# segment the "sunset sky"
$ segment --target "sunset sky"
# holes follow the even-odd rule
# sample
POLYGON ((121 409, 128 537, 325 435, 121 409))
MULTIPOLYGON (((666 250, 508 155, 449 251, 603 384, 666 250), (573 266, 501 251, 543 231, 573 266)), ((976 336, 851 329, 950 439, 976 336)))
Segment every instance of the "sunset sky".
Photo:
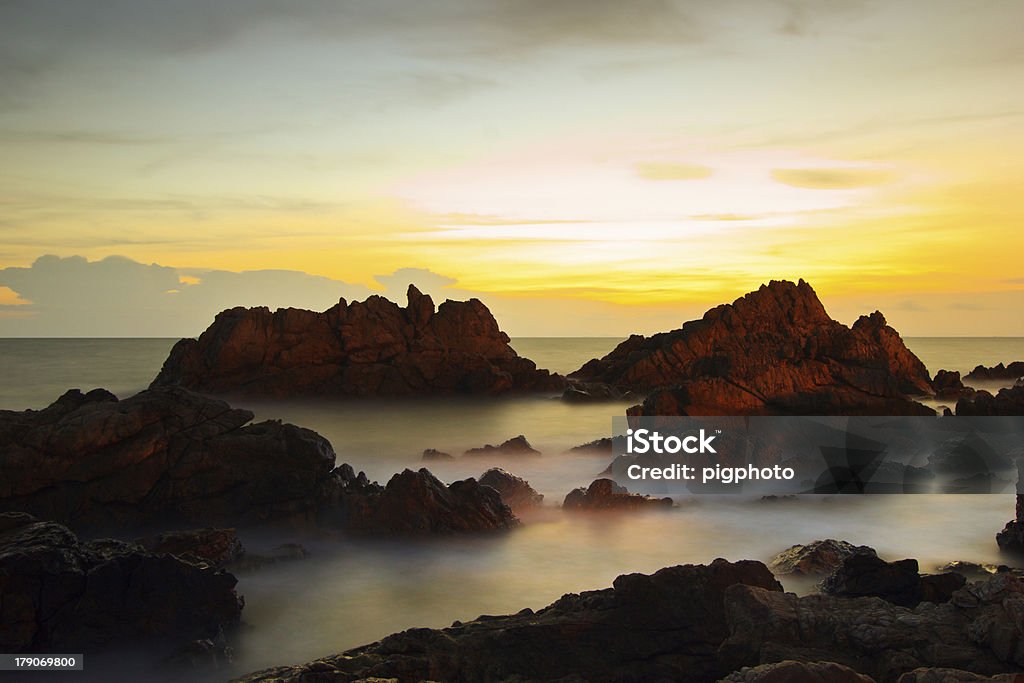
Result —
POLYGON ((0 335, 192 335, 201 330, 216 309, 240 303, 324 307, 340 296, 399 295, 413 279, 439 297, 480 296, 512 335, 620 335, 669 329, 772 278, 807 279, 840 321, 879 308, 904 335, 1024 335, 1024 3, 1012 1, 726 0, 425 0, 157 2, 0 1, 0 335))

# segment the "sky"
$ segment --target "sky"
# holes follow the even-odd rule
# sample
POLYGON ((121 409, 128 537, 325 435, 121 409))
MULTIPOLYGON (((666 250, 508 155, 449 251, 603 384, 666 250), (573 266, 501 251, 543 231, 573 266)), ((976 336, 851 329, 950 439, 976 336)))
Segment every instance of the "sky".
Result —
POLYGON ((439 299, 479 296, 512 336, 619 336, 670 329, 771 279, 809 280, 835 318, 847 322, 878 308, 906 336, 1023 336, 1024 156, 1024 3, 1001 0, 719 0, 422 0, 295 1, 0 0, 0 336, 177 336, 198 334, 221 308, 237 305, 324 307, 377 292, 402 301, 409 280, 439 299))

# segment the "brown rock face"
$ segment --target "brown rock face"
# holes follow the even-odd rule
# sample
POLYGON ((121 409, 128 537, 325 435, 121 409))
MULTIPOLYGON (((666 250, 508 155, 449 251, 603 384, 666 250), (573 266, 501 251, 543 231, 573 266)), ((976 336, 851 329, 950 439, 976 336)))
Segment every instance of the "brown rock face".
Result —
POLYGON ((105 647, 141 641, 169 649, 192 640, 216 637, 221 629, 237 622, 243 605, 234 590, 236 579, 231 574, 195 565, 168 554, 154 554, 133 543, 111 540, 81 541, 63 525, 36 521, 26 514, 0 514, 0 649, 6 652, 94 652, 105 647))
POLYGON ((932 393, 929 372, 878 312, 862 317, 850 328, 830 318, 812 288, 802 280, 798 283, 775 281, 733 302, 709 310, 702 319, 685 323, 680 329, 646 338, 635 334, 601 360, 592 360, 568 377, 573 381, 605 383, 618 388, 652 392, 640 407, 630 414, 661 415, 812 414, 934 414, 930 409, 907 398, 932 393))
POLYGON ((832 539, 814 541, 806 545, 795 545, 777 554, 769 564, 774 573, 778 575, 789 574, 803 576, 816 576, 830 574, 842 565, 847 558, 857 554, 876 555, 876 551, 868 546, 856 546, 845 541, 832 539))
POLYGON ((301 666, 271 669, 242 677, 242 681, 275 681, 281 683, 317 680, 354 681, 372 678, 457 683, 511 681, 676 681, 680 683, 710 683, 729 671, 720 669, 715 650, 729 632, 723 611, 723 596, 728 587, 743 582, 771 592, 782 590, 763 564, 751 561, 729 562, 719 559, 708 565, 689 565, 666 568, 651 575, 633 574, 617 577, 612 588, 565 596, 538 612, 526 609, 514 615, 485 617, 439 630, 419 628, 387 636, 379 642, 301 666))
POLYGON ((198 339, 182 339, 172 350, 152 386, 178 385, 205 392, 277 397, 308 395, 394 396, 460 394, 497 394, 513 391, 560 391, 564 386, 564 378, 536 368, 533 362, 517 355, 487 308, 477 298, 464 302, 446 301, 435 311, 431 298, 410 285, 406 309, 377 295, 349 304, 343 300, 323 313, 299 309, 235 308, 222 312, 198 339))

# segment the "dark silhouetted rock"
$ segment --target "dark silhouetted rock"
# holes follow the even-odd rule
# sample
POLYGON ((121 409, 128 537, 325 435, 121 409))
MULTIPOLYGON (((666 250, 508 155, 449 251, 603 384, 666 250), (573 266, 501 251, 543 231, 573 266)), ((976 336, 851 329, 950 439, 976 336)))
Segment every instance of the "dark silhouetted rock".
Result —
POLYGON ((1024 361, 1015 361, 1005 365, 1002 363, 989 367, 982 365, 977 366, 965 376, 965 379, 973 381, 995 381, 1016 380, 1024 377, 1024 361))
POLYGON ((502 499, 515 513, 542 505, 544 496, 533 489, 527 481, 500 468, 490 468, 479 479, 480 485, 492 487, 499 492, 502 499))
POLYGON ((519 435, 505 441, 498 446, 488 444, 479 448, 473 448, 466 451, 464 455, 469 456, 501 456, 505 455, 520 456, 534 456, 541 455, 540 451, 534 449, 523 435, 519 435))
POLYGON ((932 382, 933 388, 936 398, 944 400, 972 396, 976 393, 973 388, 965 386, 958 371, 948 371, 941 368, 935 375, 932 382))
POLYGON ((979 390, 972 398, 962 398, 957 401, 955 415, 976 416, 1024 416, 1024 384, 1017 384, 1013 387, 1001 389, 995 396, 985 390, 979 390))
POLYGON ((323 313, 299 309, 235 308, 221 312, 198 339, 183 339, 174 346, 152 386, 178 385, 210 393, 276 397, 318 395, 371 396, 404 396, 458 394, 498 394, 513 391, 561 391, 565 385, 564 378, 536 368, 533 362, 517 355, 488 309, 477 298, 464 302, 446 301, 435 311, 433 301, 410 284, 406 309, 378 295, 350 305, 343 300, 323 313))
POLYGON ((165 532, 154 536, 139 538, 133 541, 154 554, 169 553, 193 562, 205 563, 216 568, 221 568, 239 559, 245 551, 233 528, 224 529, 207 528, 203 529, 165 532))
POLYGON ((691 683, 714 681, 729 670, 720 668, 715 652, 729 631, 723 612, 723 593, 736 583, 747 583, 767 591, 782 591, 763 563, 748 561, 732 563, 719 559, 708 565, 689 565, 667 568, 650 575, 632 574, 618 577, 610 589, 566 595, 538 612, 528 609, 510 616, 488 616, 440 630, 417 628, 388 636, 376 643, 300 666, 277 668, 251 674, 239 680, 251 682, 352 681, 370 678, 459 683, 498 681, 668 681, 691 683))
POLYGON ((199 639, 216 638, 222 629, 238 622, 243 604, 235 592, 236 579, 228 573, 196 565, 169 554, 154 554, 133 543, 112 540, 80 541, 67 527, 49 522, 37 522, 24 515, 0 514, 0 648, 4 652, 94 652, 107 647, 143 643, 169 649, 199 639))
POLYGON ((666 509, 674 506, 671 498, 656 498, 644 495, 629 493, 626 488, 607 478, 599 478, 591 483, 588 488, 578 488, 567 494, 562 507, 566 510, 628 510, 657 508, 666 509))
POLYGON ((957 573, 921 576, 916 559, 887 562, 874 554, 856 553, 845 558, 832 574, 821 583, 822 591, 827 594, 848 597, 860 597, 871 596, 878 597, 897 605, 912 607, 923 601, 939 603, 948 601, 954 592, 965 585, 965 577, 957 573))
POLYGON ((805 545, 795 545, 777 554, 769 564, 774 573, 807 576, 819 576, 829 574, 841 566, 845 559, 857 554, 876 555, 876 551, 868 546, 856 546, 845 541, 831 539, 817 540, 805 545))
MULTIPOLYGON (((1020 478, 1023 473, 1019 472, 1017 488, 1015 518, 1006 523, 1002 531, 996 534, 997 544, 1001 550, 1018 553, 1024 553, 1024 496, 1019 492, 1024 484, 1020 478)), ((1022 463, 1018 460, 1018 471, 1022 469, 1022 463)))
POLYGON ((435 461, 441 461, 452 460, 453 456, 449 453, 440 451, 432 448, 428 448, 423 451, 422 456, 422 460, 426 462, 435 461))
POLYGON ((746 667, 723 678, 719 683, 875 683, 873 679, 845 666, 831 662, 802 662, 787 660, 787 661, 765 664, 754 667, 746 667))
POLYGON ((862 317, 850 328, 830 318, 812 288, 802 282, 775 281, 733 302, 709 310, 702 319, 685 323, 680 329, 647 338, 634 334, 601 360, 592 360, 568 377, 574 381, 603 383, 622 389, 651 392, 639 408, 630 409, 632 415, 864 414, 869 415, 929 415, 935 412, 908 397, 932 393, 930 377, 922 362, 908 350, 897 332, 887 325, 881 312, 862 317))

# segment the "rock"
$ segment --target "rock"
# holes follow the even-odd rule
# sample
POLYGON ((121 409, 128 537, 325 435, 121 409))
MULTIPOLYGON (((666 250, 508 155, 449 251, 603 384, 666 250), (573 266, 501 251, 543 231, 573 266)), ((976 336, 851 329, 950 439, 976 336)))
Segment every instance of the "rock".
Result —
POLYGON ((137 544, 112 540, 80 541, 67 527, 51 522, 37 522, 24 515, 0 514, 4 529, 0 534, 0 648, 4 652, 93 652, 106 648, 134 643, 170 649, 196 639, 216 639, 223 629, 238 622, 243 602, 235 592, 236 579, 230 574, 188 562, 169 554, 152 554, 137 544))
POLYGON ((423 450, 422 456, 422 460, 426 462, 435 461, 445 461, 454 459, 452 455, 446 452, 444 452, 431 448, 423 450))
POLYGON ((570 448, 568 452, 581 454, 610 455, 613 453, 613 440, 609 437, 604 437, 570 448))
POLYGON ((349 305, 344 299, 323 313, 300 309, 234 308, 221 312, 198 339, 183 339, 174 346, 152 386, 181 386, 209 393, 270 397, 322 395, 367 396, 406 396, 460 394, 499 394, 512 391, 562 391, 564 379, 517 355, 488 309, 477 298, 464 302, 446 301, 435 310, 432 300, 410 284, 406 309, 378 295, 349 305))
POLYGON ((1005 366, 1002 362, 994 366, 988 367, 981 365, 976 366, 972 371, 965 376, 965 379, 976 381, 993 381, 1014 380, 1024 377, 1024 361, 1014 361, 1005 366))
POLYGON ((965 386, 958 371, 948 371, 941 368, 935 375, 932 381, 932 385, 936 398, 944 400, 949 399, 955 399, 967 396, 972 396, 976 393, 973 388, 965 386))
POLYGON ((904 674, 898 679, 896 683, 1024 683, 1024 674, 1017 674, 1011 673, 992 676, 981 675, 957 669, 943 668, 920 668, 904 674))
POLYGON ((718 650, 722 662, 734 668, 787 660, 836 662, 873 677, 880 683, 889 683, 920 667, 959 669, 985 675, 1022 671, 1024 650, 1017 646, 1022 637, 1020 614, 1024 608, 1021 579, 999 574, 985 582, 970 584, 960 590, 945 604, 922 603, 914 608, 902 607, 872 596, 856 598, 815 595, 799 597, 738 584, 726 590, 725 603, 730 635, 718 650))
POLYGON ((1010 572, 1017 576, 1024 576, 1024 570, 1012 568, 1006 565, 996 565, 984 563, 979 563, 967 561, 954 561, 936 567, 938 571, 944 573, 956 573, 964 576, 967 580, 971 581, 989 578, 991 575, 1006 572, 1010 572))
POLYGON ((667 509, 673 507, 673 501, 670 497, 660 498, 655 498, 645 495, 629 493, 626 488, 607 478, 601 478, 592 482, 588 488, 578 488, 567 494, 562 507, 566 510, 628 510, 658 508, 667 509))
POLYGON ((872 554, 855 554, 847 556, 835 571, 822 582, 822 591, 826 594, 849 597, 875 596, 897 605, 912 607, 923 601, 934 602, 947 602, 954 592, 965 585, 965 577, 956 573, 926 576, 920 576, 917 560, 911 559, 887 562, 872 554))
POLYGON ((978 416, 1019 416, 1024 415, 1024 385, 1017 383, 1014 387, 1001 389, 995 396, 984 390, 977 391, 973 397, 958 399, 956 406, 955 415, 978 416))
POLYGON ((768 565, 776 575, 820 576, 831 573, 841 566, 845 559, 857 554, 876 555, 876 551, 868 546, 856 546, 845 541, 827 539, 814 541, 806 545, 795 545, 777 554, 768 565))
POLYGON ((234 528, 224 529, 205 528, 203 529, 165 532, 155 536, 138 538, 133 541, 153 554, 170 553, 193 563, 205 563, 212 567, 221 568, 238 560, 245 552, 234 528))
POLYGON ((922 362, 908 350, 897 332, 887 325, 881 312, 862 317, 850 328, 830 318, 812 288, 801 280, 798 284, 777 280, 733 302, 709 310, 701 320, 687 322, 679 329, 649 337, 633 335, 602 359, 591 361, 568 376, 572 381, 605 383, 618 388, 650 393, 641 406, 630 410, 630 415, 749 415, 754 414, 931 415, 935 412, 908 397, 932 393, 931 380, 922 362))
POLYGON ((276 520, 312 521, 320 504, 331 495, 337 484, 333 473, 335 455, 329 441, 312 431, 274 420, 248 425, 254 414, 175 386, 144 391, 122 401, 100 388, 86 394, 72 389, 43 411, 0 411, 0 511, 22 511, 85 529, 116 529, 120 534, 137 527, 207 525, 232 526, 276 520))
POLYGON ((518 526, 518 520, 496 490, 488 486, 483 486, 471 478, 445 485, 424 468, 417 472, 407 469, 401 473, 394 475, 385 488, 371 483, 347 492, 339 501, 340 525, 348 531, 360 534, 392 534, 405 535, 436 534, 504 530, 518 526))
POLYGON ((521 511, 542 505, 544 496, 533 489, 527 481, 500 468, 490 468, 479 478, 479 483, 484 486, 488 486, 498 491, 503 501, 517 514, 521 511))
POLYGON ((525 456, 534 456, 541 455, 540 451, 534 449, 522 434, 502 442, 499 446, 495 446, 488 444, 479 448, 473 448, 466 451, 463 455, 470 456, 497 456, 502 455, 525 456))
POLYGON ((371 676, 409 681, 431 680, 458 683, 485 681, 671 681, 690 683, 714 681, 730 670, 721 668, 715 652, 729 630, 723 611, 723 596, 730 586, 744 582, 769 592, 782 590, 763 563, 748 561, 732 563, 719 559, 708 565, 687 565, 663 569, 651 575, 631 574, 616 578, 612 588, 566 595, 538 612, 528 609, 509 616, 486 616, 441 630, 418 628, 387 636, 378 642, 300 666, 270 669, 241 677, 240 682, 275 681, 282 683, 316 680, 352 681, 371 676))
POLYGON ((787 661, 765 664, 754 667, 746 667, 723 678, 719 683, 875 683, 873 679, 845 666, 831 662, 802 662, 787 660, 787 661))

